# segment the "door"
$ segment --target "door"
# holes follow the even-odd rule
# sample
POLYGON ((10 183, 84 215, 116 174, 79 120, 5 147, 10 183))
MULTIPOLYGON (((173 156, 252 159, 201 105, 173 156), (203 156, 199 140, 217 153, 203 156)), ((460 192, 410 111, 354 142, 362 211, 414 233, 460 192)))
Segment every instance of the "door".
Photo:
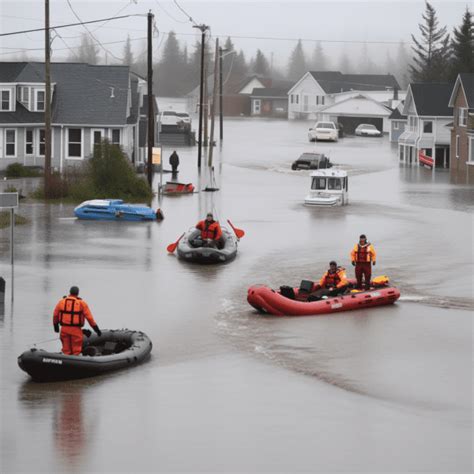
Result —
POLYGON ((253 115, 260 115, 261 113, 261 100, 259 99, 255 99, 253 102, 253 115))

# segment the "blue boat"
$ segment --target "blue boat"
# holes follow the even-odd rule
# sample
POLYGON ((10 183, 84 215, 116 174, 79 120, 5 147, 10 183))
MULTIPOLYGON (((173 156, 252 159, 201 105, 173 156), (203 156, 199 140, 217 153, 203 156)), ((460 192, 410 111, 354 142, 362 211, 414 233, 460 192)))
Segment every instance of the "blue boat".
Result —
POLYGON ((151 221, 160 219, 161 210, 155 211, 147 206, 125 203, 120 199, 97 199, 83 202, 73 210, 75 215, 78 219, 95 220, 122 221, 151 221))

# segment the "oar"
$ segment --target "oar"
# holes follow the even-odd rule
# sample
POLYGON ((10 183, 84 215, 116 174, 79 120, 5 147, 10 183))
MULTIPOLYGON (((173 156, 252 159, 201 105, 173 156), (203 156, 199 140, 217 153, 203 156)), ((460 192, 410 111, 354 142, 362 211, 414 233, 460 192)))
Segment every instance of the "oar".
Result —
POLYGON ((229 219, 227 221, 234 231, 234 232, 238 239, 241 239, 245 234, 244 230, 234 227, 234 226, 229 219))
POLYGON ((179 242, 185 234, 184 232, 178 239, 177 241, 167 246, 167 250, 169 253, 173 253, 176 249, 178 245, 179 242))

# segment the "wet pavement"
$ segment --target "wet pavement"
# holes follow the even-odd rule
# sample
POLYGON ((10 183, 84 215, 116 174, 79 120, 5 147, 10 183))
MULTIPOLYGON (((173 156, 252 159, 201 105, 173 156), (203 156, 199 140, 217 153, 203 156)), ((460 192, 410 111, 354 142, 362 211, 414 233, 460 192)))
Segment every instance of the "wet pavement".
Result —
MULTIPOLYGON (((472 468, 472 389, 473 229, 474 187, 451 185, 448 173, 399 166, 395 149, 387 139, 348 137, 335 144, 307 143, 307 122, 227 119, 224 146, 215 148, 215 173, 220 192, 166 198, 152 205, 164 209, 165 219, 162 223, 82 222, 72 218, 73 205, 26 202, 19 209, 31 222, 16 229, 13 304, 9 293, 0 321, 2 472, 270 472, 393 471, 470 472, 472 468), (35 384, 16 366, 16 357, 34 343, 54 338, 51 321, 52 307, 72 284, 78 284, 100 327, 142 329, 155 343, 150 361, 132 370, 69 383, 35 384), (352 271, 347 254, 363 231, 379 251, 375 274, 387 274, 403 293, 397 305, 326 316, 299 318, 261 317, 246 302, 246 289, 254 282, 277 286, 318 279, 332 258, 352 271), (210 210, 246 231, 236 261, 222 266, 189 265, 166 253, 166 247, 210 210), (321 150, 350 173, 349 206, 335 209, 308 209, 301 204, 309 188, 308 171, 291 172, 290 164, 304 151, 321 150)), ((199 190, 211 182, 208 172, 196 175, 196 148, 180 150, 180 181, 196 183, 199 190)), ((7 229, 1 232, 2 272, 11 290, 7 229)), ((59 349, 58 340, 39 344, 47 349, 59 349)), ((16 184, 25 190, 34 185, 30 180, 16 184)))

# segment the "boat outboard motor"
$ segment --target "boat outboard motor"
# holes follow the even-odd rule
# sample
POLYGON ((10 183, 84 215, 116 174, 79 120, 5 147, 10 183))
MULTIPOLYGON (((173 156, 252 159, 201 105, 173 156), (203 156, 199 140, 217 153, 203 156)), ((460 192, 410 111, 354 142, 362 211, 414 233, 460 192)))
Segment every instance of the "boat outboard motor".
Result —
POLYGON ((156 214, 156 220, 160 221, 164 219, 164 215, 161 209, 159 207, 156 211, 155 216, 156 214))

